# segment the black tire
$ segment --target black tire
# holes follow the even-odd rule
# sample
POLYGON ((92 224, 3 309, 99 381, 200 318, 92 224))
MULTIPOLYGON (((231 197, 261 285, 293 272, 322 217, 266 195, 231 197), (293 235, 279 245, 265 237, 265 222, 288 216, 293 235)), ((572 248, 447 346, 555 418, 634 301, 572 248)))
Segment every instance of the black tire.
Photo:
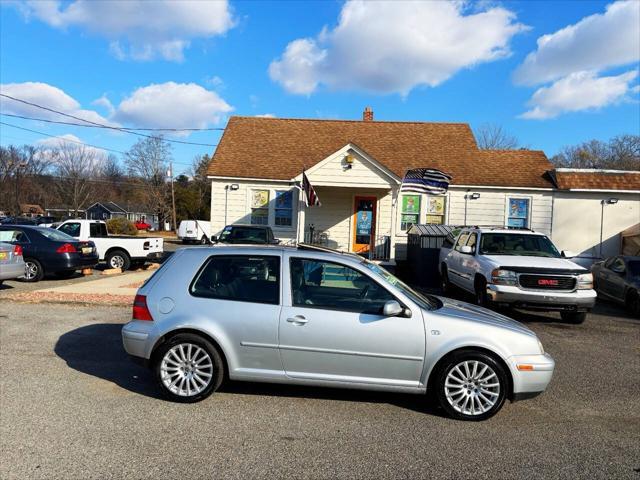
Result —
POLYGON ((59 278, 64 279, 68 279, 72 277, 76 272, 75 270, 70 270, 72 271, 64 271, 56 272, 55 275, 59 278))
MULTIPOLYGON (((217 348, 204 338, 198 335, 185 333, 176 335, 160 346, 154 354, 153 359, 153 369, 155 377, 163 394, 169 399, 176 402, 185 403, 192 403, 200 401, 213 394, 220 386, 224 378, 224 364, 220 353, 217 348), (185 345, 185 351, 188 345, 194 345, 205 351, 211 361, 211 368, 206 370, 210 375, 209 382, 203 390, 191 395, 181 395, 170 390, 164 382, 166 378, 175 381, 175 379, 170 377, 163 378, 163 361, 165 356, 170 350, 179 345, 185 345)), ((193 385, 199 385, 194 379, 193 385)), ((200 362, 202 357, 195 357, 200 362)), ((176 370, 175 375, 181 375, 176 370)), ((173 363, 178 364, 175 360, 173 363)))
POLYGON ((568 312, 570 311, 564 312, 564 311, 559 313, 562 320, 567 323, 576 324, 582 324, 586 320, 587 312, 568 312))
MULTIPOLYGON (((509 393, 510 385, 507 373, 501 363, 492 356, 486 353, 472 350, 461 350, 450 355, 442 361, 436 373, 436 379, 432 387, 436 389, 435 397, 442 408, 451 418, 467 421, 480 421, 488 419, 497 413, 502 407, 509 393), (491 378, 489 385, 495 385, 494 377, 497 381, 498 387, 485 388, 480 385, 471 386, 471 380, 463 385, 472 387, 470 388, 460 388, 460 396, 456 393, 447 393, 447 377, 453 370, 455 375, 459 375, 454 370, 464 362, 478 362, 489 367, 496 376, 491 378), (466 397, 470 398, 474 394, 476 399, 471 402, 482 402, 483 407, 488 407, 488 403, 478 396, 481 393, 485 399, 491 398, 495 403, 484 412, 471 414, 460 409, 460 405, 454 406, 458 400, 463 402, 466 397), (491 390, 492 394, 486 393, 486 390, 491 390)), ((465 383, 467 378, 462 379, 465 383)), ((474 403, 475 406, 481 403, 474 403)))
POLYGON ((485 279, 481 277, 477 277, 474 283, 475 283, 474 292, 475 290, 475 303, 480 306, 486 308, 491 308, 491 302, 486 292, 487 283, 485 279))
POLYGON ((207 239, 206 235, 203 235, 199 242, 201 245, 205 245, 209 243, 208 239, 207 239))
POLYGON ((640 318, 640 296, 637 292, 633 291, 629 291, 626 297, 625 305, 629 313, 635 317, 640 318))
POLYGON ((109 252, 105 259, 108 268, 120 268, 124 271, 128 270, 131 266, 131 260, 129 256, 126 252, 122 250, 117 249, 109 252))
POLYGON ((441 288, 444 295, 446 295, 451 294, 452 290, 452 286, 450 282, 449 283, 448 272, 446 265, 443 264, 441 270, 441 288))
POLYGON ((21 278, 26 282, 37 282, 41 280, 44 276, 44 270, 41 264, 38 260, 31 258, 24 258, 25 266, 25 276, 21 278))

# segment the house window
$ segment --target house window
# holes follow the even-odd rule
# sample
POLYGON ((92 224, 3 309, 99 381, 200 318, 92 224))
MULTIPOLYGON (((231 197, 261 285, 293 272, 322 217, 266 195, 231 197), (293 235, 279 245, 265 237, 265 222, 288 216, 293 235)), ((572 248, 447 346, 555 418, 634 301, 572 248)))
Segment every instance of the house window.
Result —
POLYGON ((268 225, 269 211, 269 190, 252 190, 251 195, 251 224, 264 225, 268 225))
POLYGON ((442 196, 428 196, 427 200, 426 217, 426 224, 444 224, 445 213, 446 203, 446 197, 442 196))
POLYGON ((420 195, 402 195, 401 212, 401 223, 400 228, 402 231, 406 231, 410 229, 412 225, 419 223, 420 203, 421 198, 420 195))
POLYGON ((293 196, 293 192, 290 190, 286 191, 276 191, 275 202, 275 226, 284 226, 288 227, 292 226, 293 196))
POLYGON ((530 198, 508 198, 507 225, 508 227, 521 228, 526 228, 529 226, 530 208, 530 198))

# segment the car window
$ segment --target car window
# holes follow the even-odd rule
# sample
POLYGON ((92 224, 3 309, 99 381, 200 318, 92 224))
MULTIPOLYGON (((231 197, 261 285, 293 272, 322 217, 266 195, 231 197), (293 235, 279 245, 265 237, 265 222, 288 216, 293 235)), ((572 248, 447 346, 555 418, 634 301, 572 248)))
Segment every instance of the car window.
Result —
POLYGON ((292 301, 293 306, 329 309, 371 314, 381 314, 384 305, 387 301, 396 300, 391 293, 370 277, 354 269, 344 265, 327 261, 297 258, 292 258, 290 262, 292 301))
POLYGON ((56 241, 63 241, 65 242, 74 241, 75 243, 76 239, 61 231, 46 227, 40 227, 36 230, 48 239, 56 241))
POLYGON ((469 234, 468 232, 464 232, 466 233, 462 233, 458 239, 454 248, 456 251, 460 251, 460 249, 464 244, 465 246, 467 239, 468 241, 469 234))
POLYGON ((225 243, 248 243, 263 244, 268 243, 267 238, 267 229, 246 227, 225 227, 220 236, 219 241, 225 243))
POLYGON ((468 242, 467 240, 466 246, 470 246, 474 252, 475 252, 477 240, 477 233, 472 233, 469 237, 468 242))
POLYGON ((633 277, 640 277, 640 260, 629 260, 627 264, 627 270, 630 276, 633 277))
POLYGON ((25 233, 20 230, 2 230, 0 233, 0 242, 15 243, 28 243, 29 239, 25 233))
POLYGON ((221 255, 210 257, 195 277, 190 288, 191 293, 195 296, 215 299, 259 303, 278 304, 280 287, 280 258, 275 256, 221 255))
POLYGON ((102 223, 96 223, 98 222, 94 223, 90 223, 90 237, 95 237, 93 238, 102 237, 106 237, 108 236, 107 231, 106 224, 102 223))
POLYGON ((79 237, 80 235, 80 227, 81 227, 80 223, 74 223, 76 222, 72 223, 69 223, 65 224, 58 228, 58 230, 69 235, 73 237, 79 237))

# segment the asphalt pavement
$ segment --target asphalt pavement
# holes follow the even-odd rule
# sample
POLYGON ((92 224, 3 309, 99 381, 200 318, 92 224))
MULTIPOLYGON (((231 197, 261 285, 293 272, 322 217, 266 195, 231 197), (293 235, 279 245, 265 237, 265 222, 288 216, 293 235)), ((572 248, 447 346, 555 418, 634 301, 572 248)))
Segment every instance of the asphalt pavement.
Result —
POLYGON ((0 305, 0 479, 27 478, 100 479, 111 478, 363 478, 494 478, 640 478, 639 323, 609 305, 579 326, 563 324, 544 316, 518 314, 539 336, 558 364, 549 391, 533 400, 509 404, 494 418, 480 423, 458 422, 445 417, 421 396, 232 382, 208 399, 195 405, 174 404, 161 399, 149 372, 129 361, 121 346, 120 328, 130 317, 130 308, 44 304, 34 305, 2 301, 0 305))

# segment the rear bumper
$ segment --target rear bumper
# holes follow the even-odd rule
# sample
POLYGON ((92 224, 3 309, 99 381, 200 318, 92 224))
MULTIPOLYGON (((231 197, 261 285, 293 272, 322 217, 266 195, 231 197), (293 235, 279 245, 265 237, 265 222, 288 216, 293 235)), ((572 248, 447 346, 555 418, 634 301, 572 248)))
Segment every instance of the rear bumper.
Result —
POLYGON ((151 253, 150 253, 145 256, 136 257, 132 257, 132 260, 137 261, 151 261, 149 262, 157 261, 163 258, 164 252, 153 252, 151 253))
POLYGON ((144 360, 148 360, 151 351, 153 339, 151 334, 154 327, 153 322, 132 320, 122 327, 122 336, 123 346, 125 350, 130 356, 139 358, 144 360))
POLYGON ((509 367, 512 373, 513 383, 513 399, 514 401, 532 398, 545 391, 552 378, 555 366, 553 358, 548 354, 540 354, 538 355, 522 355, 512 356, 508 358, 509 367), (531 370, 522 370, 518 369, 519 364, 521 366, 525 365, 531 370))
POLYGON ((99 262, 97 254, 86 256, 82 256, 76 253, 72 254, 60 254, 58 257, 53 259, 51 258, 44 259, 43 266, 46 272, 52 272, 76 270, 84 268, 96 266, 99 262))
POLYGON ((550 290, 525 290, 515 286, 493 285, 487 285, 487 293, 490 299, 494 302, 527 309, 546 310, 573 311, 589 311, 595 304, 597 295, 594 290, 578 290, 570 292, 562 292, 550 290))
POLYGON ((13 279, 20 277, 24 275, 25 271, 24 263, 13 263, 9 264, 4 264, 0 265, 0 280, 4 280, 13 279))

